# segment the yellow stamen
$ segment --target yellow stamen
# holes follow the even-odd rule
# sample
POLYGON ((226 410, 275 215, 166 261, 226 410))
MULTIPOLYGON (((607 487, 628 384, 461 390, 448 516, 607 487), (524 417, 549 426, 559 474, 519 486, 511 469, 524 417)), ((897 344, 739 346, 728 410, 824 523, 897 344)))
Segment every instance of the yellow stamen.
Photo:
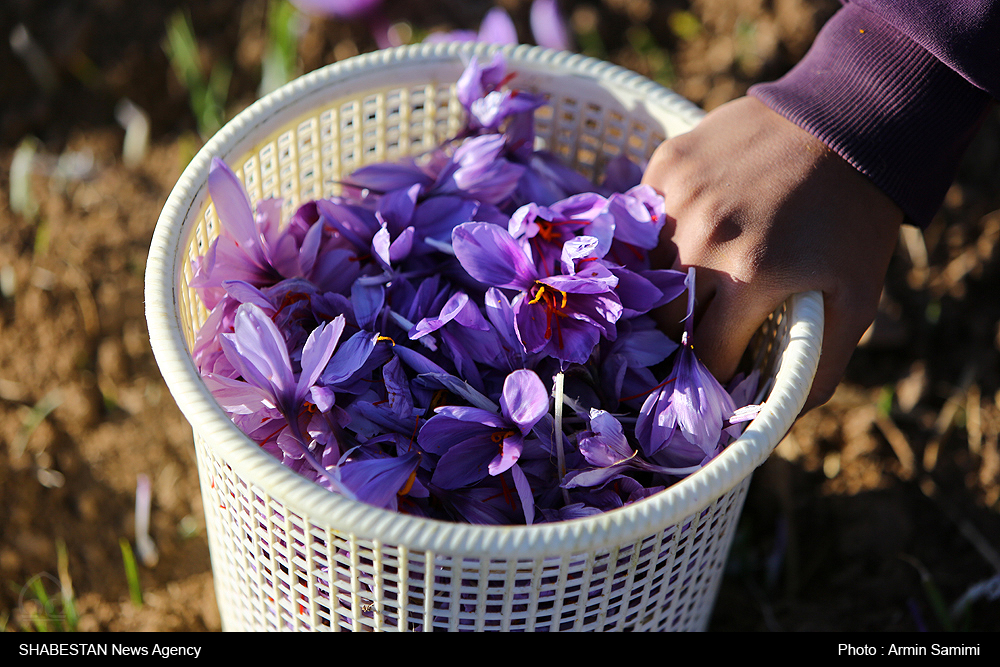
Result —
POLYGON ((550 294, 553 292, 560 294, 560 304, 557 308, 566 308, 568 297, 566 293, 560 290, 554 288, 544 283, 536 282, 539 288, 534 297, 529 301, 529 305, 535 304, 544 299, 551 307, 554 296, 550 294), (545 296, 546 291, 550 292, 549 298, 545 296))
POLYGON ((412 488, 416 478, 416 469, 410 475, 404 487, 398 491, 397 496, 404 496, 408 494, 412 488))

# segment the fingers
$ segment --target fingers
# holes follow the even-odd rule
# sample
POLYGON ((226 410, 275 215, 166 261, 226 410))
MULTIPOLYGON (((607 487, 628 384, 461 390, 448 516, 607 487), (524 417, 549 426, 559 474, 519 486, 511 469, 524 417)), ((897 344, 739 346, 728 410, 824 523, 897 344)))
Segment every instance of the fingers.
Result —
POLYGON ((696 321, 693 340, 694 348, 698 357, 720 382, 725 383, 732 378, 751 340, 762 324, 780 304, 783 299, 776 297, 769 297, 767 293, 748 285, 735 283, 723 275, 699 271, 699 279, 703 276, 711 280, 712 297, 700 317, 696 321))
POLYGON ((873 320, 877 309, 877 299, 867 298, 863 300, 845 295, 824 294, 824 331, 822 351, 818 368, 802 414, 828 401, 831 397, 844 374, 853 353, 862 336, 873 320))
POLYGON ((750 342, 763 323, 783 301, 783 297, 773 295, 752 285, 736 283, 728 273, 699 266, 696 270, 695 293, 695 305, 691 323, 687 321, 688 298, 685 294, 654 312, 659 327, 673 339, 679 341, 683 330, 689 326, 693 329, 692 343, 697 356, 715 377, 724 383, 732 378, 750 342))
MULTIPOLYGON (((709 295, 709 302, 696 322, 693 341, 695 351, 698 357, 720 382, 726 383, 733 377, 752 339, 761 326, 788 296, 765 298, 763 292, 754 290, 752 286, 727 283, 725 277, 713 272, 700 270, 698 274, 709 295)), ((877 299, 843 294, 838 295, 824 294, 824 335, 819 365, 803 409, 803 414, 829 400, 843 377, 858 342, 874 318, 877 307, 877 299)))

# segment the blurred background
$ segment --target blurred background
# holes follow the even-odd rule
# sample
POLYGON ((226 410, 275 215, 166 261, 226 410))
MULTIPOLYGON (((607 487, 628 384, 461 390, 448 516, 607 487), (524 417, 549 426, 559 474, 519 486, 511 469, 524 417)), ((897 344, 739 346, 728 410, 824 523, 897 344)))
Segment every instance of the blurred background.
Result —
MULTIPOLYGON (((143 271, 154 224, 172 186, 203 140, 264 92, 318 67, 384 46, 436 39, 459 30, 476 33, 490 9, 503 8, 522 43, 556 44, 642 72, 709 110, 742 94, 755 82, 779 77, 806 52, 820 26, 840 6, 836 0, 561 0, 533 13, 531 0, 311 0, 296 7, 283 0, 4 0, 0 10, 0 630, 219 630, 191 432, 160 378, 149 348, 143 312, 143 271)), ((924 232, 906 228, 892 263, 879 314, 832 401, 805 415, 755 476, 710 628, 717 631, 864 630, 994 630, 1000 626, 1000 265, 1000 113, 995 110, 973 144, 940 214, 924 232)))

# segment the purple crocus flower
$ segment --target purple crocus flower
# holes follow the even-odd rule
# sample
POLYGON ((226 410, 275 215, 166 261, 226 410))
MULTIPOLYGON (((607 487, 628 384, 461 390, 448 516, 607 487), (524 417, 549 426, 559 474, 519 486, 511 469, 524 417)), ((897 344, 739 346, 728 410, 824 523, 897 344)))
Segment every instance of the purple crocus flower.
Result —
POLYGON ((307 278, 326 290, 341 288, 357 275, 357 265, 349 262, 352 254, 343 241, 326 232, 328 220, 320 215, 315 205, 301 207, 289 225, 282 227, 280 223, 281 199, 266 199, 258 202, 254 211, 238 178, 222 160, 213 158, 208 177, 208 188, 219 219, 222 223, 221 233, 212 243, 206 255, 195 262, 191 286, 199 290, 207 307, 213 308, 224 294, 223 282, 238 280, 262 288, 289 278, 307 278))
POLYGON ((221 342, 227 357, 248 384, 261 393, 286 416, 297 414, 333 353, 344 327, 343 315, 329 324, 320 324, 310 335, 302 351, 302 370, 296 381, 284 337, 272 320, 254 303, 245 303, 238 308, 235 318, 233 334, 224 335, 221 342))
MULTIPOLYGON (((272 284, 282 277, 275 268, 268 249, 285 246, 278 230, 280 208, 273 205, 274 199, 260 202, 255 216, 246 193, 236 176, 222 160, 213 157, 208 178, 208 187, 217 216, 222 223, 221 233, 213 242, 208 252, 198 264, 190 284, 207 296, 221 297, 222 280, 243 280, 257 286, 272 284)), ((214 302, 205 304, 214 308, 214 302)))
POLYGON ((418 435, 418 444, 424 451, 441 456, 431 480, 434 485, 446 489, 455 489, 474 484, 488 476, 496 476, 511 469, 529 524, 533 518, 526 508, 534 506, 523 473, 516 465, 523 448, 524 438, 548 411, 549 401, 548 393, 538 376, 531 370, 517 370, 507 376, 500 399, 500 414, 476 407, 446 406, 437 408, 435 415, 423 425, 418 435))
MULTIPOLYGON (((460 30, 433 33, 423 41, 433 43, 451 41, 477 41, 503 45, 519 43, 515 26, 508 12, 500 7, 494 7, 486 14, 481 23, 478 32, 470 30, 460 30)), ((572 44, 566 24, 554 0, 535 0, 532 5, 530 15, 530 24, 535 43, 542 46, 562 50, 572 50, 572 44)))
POLYGON ((455 253, 463 267, 472 277, 487 285, 521 291, 513 305, 518 337, 527 352, 547 354, 565 362, 584 363, 590 356, 602 335, 612 341, 616 336, 615 323, 623 313, 621 303, 613 289, 618 280, 609 275, 595 278, 578 274, 542 276, 520 246, 506 230, 488 223, 465 223, 453 231, 452 242, 455 253))
POLYGON ((391 26, 386 16, 381 10, 382 0, 290 0, 301 11, 309 15, 334 17, 346 20, 361 21, 367 25, 378 47, 382 49, 400 45, 399 37, 392 34, 391 26))
POLYGON ((647 456, 653 456, 670 445, 675 435, 680 435, 687 444, 699 447, 706 455, 716 451, 724 428, 735 410, 734 400, 696 356, 692 342, 695 274, 693 267, 688 270, 687 286, 689 295, 685 329, 674 365, 669 377, 661 386, 651 393, 641 408, 635 431, 647 456))
POLYGON ((461 194, 489 204, 500 204, 510 196, 525 170, 523 166, 508 161, 503 155, 507 138, 501 134, 485 134, 467 139, 457 149, 450 162, 439 176, 429 193, 446 195, 461 194))
POLYGON ((559 50, 572 50, 573 46, 565 21, 560 13, 557 0, 533 0, 530 12, 530 23, 533 36, 538 45, 559 50))
POLYGON ((586 461, 592 465, 592 469, 570 473, 562 484, 564 488, 585 487, 598 487, 629 470, 634 470, 672 476, 685 476, 700 469, 700 465, 679 468, 656 465, 647 461, 629 445, 621 424, 615 417, 606 411, 592 409, 590 415, 590 431, 583 434, 579 442, 579 449, 586 461))
MULTIPOLYGON (((285 340, 280 331, 270 318, 256 304, 246 303, 238 308, 235 318, 233 334, 224 335, 220 341, 226 356, 243 378, 244 391, 251 406, 262 403, 278 410, 287 421, 291 437, 301 449, 301 454, 326 480, 333 489, 351 498, 355 495, 342 485, 336 472, 332 473, 315 459, 301 431, 299 415, 304 406, 307 396, 322 404, 329 400, 328 396, 315 384, 333 354, 344 327, 343 315, 329 323, 319 325, 310 335, 301 352, 301 372, 296 380, 285 340)), ((228 386, 228 403, 236 402, 233 394, 237 388, 232 382, 219 378, 213 379, 228 386)))
POLYGON ((324 16, 335 16, 347 19, 353 19, 368 15, 381 4, 381 0, 289 0, 300 10, 309 14, 324 16))
POLYGON ((487 12, 482 21, 476 37, 477 41, 501 45, 514 44, 518 43, 516 28, 509 14, 501 7, 493 7, 487 12))
POLYGON ((476 41, 500 45, 517 44, 518 40, 515 26, 509 14, 501 7, 492 7, 484 17, 480 25, 478 32, 470 30, 459 30, 432 33, 424 41, 430 43, 435 43, 455 41, 463 42, 468 41, 476 41))

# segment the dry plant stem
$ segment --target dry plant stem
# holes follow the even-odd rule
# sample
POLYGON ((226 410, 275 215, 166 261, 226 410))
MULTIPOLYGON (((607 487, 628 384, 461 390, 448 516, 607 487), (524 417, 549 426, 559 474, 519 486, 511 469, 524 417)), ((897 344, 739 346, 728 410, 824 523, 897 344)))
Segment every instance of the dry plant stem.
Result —
POLYGON ((916 469, 916 457, 908 439, 890 416, 877 414, 875 418, 875 424, 891 446, 901 465, 901 477, 905 480, 913 479, 916 469))
POLYGON ((932 472, 936 466, 940 447, 951 431, 958 411, 964 406, 968 391, 976 376, 976 367, 970 363, 964 369, 958 385, 953 391, 939 413, 935 426, 935 434, 925 447, 922 464, 925 471, 932 472))
MULTIPOLYGON (((553 388, 554 402, 555 431, 554 438, 556 453, 559 479, 563 479, 566 475, 565 456, 563 449, 563 429, 564 383, 564 372, 561 371, 555 375, 553 388)), ((561 488, 565 504, 569 504, 569 495, 567 489, 561 488)))
POLYGON ((57 567, 59 576, 63 609, 66 619, 67 629, 72 631, 76 629, 78 618, 75 603, 75 597, 72 580, 69 570, 69 559, 65 541, 61 539, 56 539, 57 559, 57 567))
POLYGON ((976 550, 984 560, 1000 574, 1000 553, 986 536, 973 524, 971 520, 937 491, 937 486, 929 476, 924 478, 933 483, 919 486, 926 496, 935 502, 940 509, 957 528, 962 535, 976 550))

